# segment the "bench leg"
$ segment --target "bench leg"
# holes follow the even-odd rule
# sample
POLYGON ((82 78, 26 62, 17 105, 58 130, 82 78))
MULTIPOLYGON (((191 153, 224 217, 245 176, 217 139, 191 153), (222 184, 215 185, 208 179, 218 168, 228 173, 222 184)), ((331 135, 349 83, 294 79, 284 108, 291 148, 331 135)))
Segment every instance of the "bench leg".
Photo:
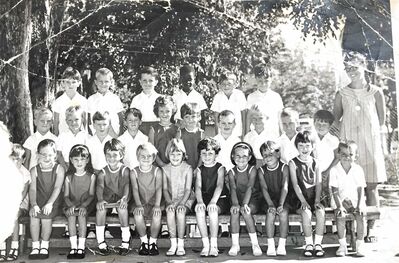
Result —
POLYGON ((19 254, 23 254, 25 250, 26 246, 26 241, 27 243, 26 236, 26 225, 24 224, 19 224, 19 232, 20 230, 19 236, 20 234, 19 241, 19 254))

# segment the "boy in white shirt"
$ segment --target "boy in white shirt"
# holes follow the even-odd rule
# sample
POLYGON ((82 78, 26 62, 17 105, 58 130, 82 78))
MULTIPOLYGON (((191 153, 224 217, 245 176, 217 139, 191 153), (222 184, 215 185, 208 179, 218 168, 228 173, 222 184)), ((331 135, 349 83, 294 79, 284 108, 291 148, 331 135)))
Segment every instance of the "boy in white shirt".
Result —
POLYGON ((135 108, 131 108, 126 111, 125 116, 125 125, 127 126, 127 130, 117 139, 125 146, 125 154, 123 160, 123 164, 132 169, 139 165, 136 152, 139 145, 143 144, 148 142, 148 137, 139 130, 140 126, 142 122, 142 114, 140 110, 135 108))
MULTIPOLYGON (((276 92, 270 89, 271 84, 272 80, 270 70, 268 66, 262 64, 255 66, 254 71, 255 77, 257 84, 257 90, 252 93, 248 95, 247 102, 247 108, 250 109, 254 104, 258 107, 260 111, 269 117, 269 124, 267 128, 270 138, 276 138, 280 135, 279 126, 279 122, 280 114, 284 106, 280 95, 276 92)), ((249 115, 247 118, 247 132, 249 129, 249 122, 251 119, 249 115)))
POLYGON ((77 144, 81 144, 85 145, 88 138, 88 133, 84 129, 83 124, 83 120, 85 113, 81 107, 82 106, 76 105, 78 106, 72 106, 66 109, 65 116, 69 129, 65 132, 61 132, 59 136, 58 135, 59 149, 62 154, 60 160, 60 164, 65 168, 63 169, 68 170, 69 164, 69 154, 72 147, 77 144))
POLYGON ((142 123, 140 129, 145 135, 148 135, 150 127, 154 125, 159 119, 154 113, 153 108, 156 100, 161 94, 157 93, 154 89, 158 82, 158 74, 153 67, 144 67, 140 73, 140 77, 139 82, 142 88, 142 92, 133 98, 131 103, 130 108, 135 108, 141 111, 142 115, 142 123))
POLYGON ((74 106, 80 106, 83 112, 83 117, 82 121, 84 126, 86 128, 88 107, 86 98, 77 92, 77 88, 81 85, 82 81, 80 73, 75 69, 69 67, 65 69, 62 75, 62 80, 61 82, 64 89, 64 93, 53 102, 52 108, 54 112, 54 134, 58 136, 63 132, 69 131, 68 125, 66 122, 65 112, 69 107, 74 106))
POLYGON ((339 143, 338 147, 339 163, 330 169, 330 179, 329 183, 332 188, 332 190, 336 206, 335 214, 337 219, 337 226, 339 242, 340 246, 336 252, 336 256, 344 256, 347 254, 346 231, 345 217, 348 213, 354 215, 356 220, 356 230, 357 234, 356 247, 356 256, 363 257, 364 253, 362 249, 364 234, 364 227, 365 225, 363 212, 366 206, 364 196, 364 189, 366 186, 365 177, 362 167, 355 163, 358 156, 357 145, 352 141, 347 141, 349 142, 339 143))
MULTIPOLYGON (((34 115, 34 123, 36 127, 36 132, 27 138, 27 139, 23 145, 24 149, 25 147, 26 156, 24 164, 25 167, 30 170, 33 167, 37 165, 37 147, 40 142, 45 139, 50 139, 54 141, 58 144, 58 139, 54 134, 50 132, 53 122, 53 113, 48 108, 42 107, 35 110, 34 115)), ((60 156, 62 152, 58 152, 58 156, 60 156)))
POLYGON ((216 159, 216 161, 220 163, 225 167, 227 172, 234 166, 231 160, 231 152, 233 147, 236 143, 242 141, 238 137, 233 135, 233 130, 236 124, 235 121, 235 117, 233 112, 228 110, 223 110, 218 116, 217 123, 219 128, 219 132, 214 138, 219 144, 221 149, 216 159))
MULTIPOLYGON (((238 84, 237 81, 237 76, 232 72, 228 71, 221 74, 218 85, 220 90, 215 96, 212 104, 211 109, 214 113, 215 119, 216 121, 221 111, 225 110, 229 110, 233 112, 235 116, 236 125, 233 131, 233 135, 241 138, 243 134, 243 127, 242 123, 244 123, 243 119, 245 115, 246 104, 247 104, 245 96, 242 91, 237 89, 238 84)), ((217 134, 217 126, 215 126, 216 132, 217 134)))
POLYGON ((113 73, 109 69, 105 68, 100 68, 95 75, 96 79, 94 81, 96 85, 97 89, 97 93, 93 94, 88 99, 88 109, 89 113, 88 118, 89 124, 91 124, 95 121, 91 119, 96 112, 108 112, 111 124, 109 128, 109 135, 114 138, 118 137, 121 131, 121 125, 123 121, 123 105, 118 96, 110 91, 111 86, 114 84, 113 73))
POLYGON ((94 135, 88 138, 86 145, 89 149, 92 159, 91 158, 93 168, 96 175, 104 168, 107 164, 104 151, 104 146, 106 142, 113 138, 109 135, 110 123, 110 117, 108 112, 101 113, 96 111, 93 116, 93 126, 95 131, 94 135))
POLYGON ((189 103, 196 103, 201 111, 201 116, 200 123, 201 129, 205 129, 205 111, 208 107, 203 97, 196 89, 196 78, 195 69, 190 65, 186 64, 180 68, 179 83, 179 89, 175 89, 172 97, 175 101, 177 105, 177 111, 175 115, 175 119, 179 124, 183 118, 180 113, 181 105, 189 103))
POLYGON ((283 132, 281 136, 276 140, 280 146, 281 161, 287 164, 290 160, 298 155, 298 151, 295 145, 295 140, 298 133, 297 129, 299 125, 299 113, 291 108, 284 108, 281 114, 281 123, 283 132))
POLYGON ((251 124, 253 124, 254 128, 253 130, 247 133, 244 137, 244 141, 251 145, 252 149, 253 149, 256 160, 256 168, 259 168, 265 164, 263 157, 260 151, 260 148, 262 144, 269 140, 272 140, 272 138, 269 138, 267 132, 265 128, 268 118, 268 117, 261 112, 258 108, 254 107, 248 111, 251 111, 251 124))

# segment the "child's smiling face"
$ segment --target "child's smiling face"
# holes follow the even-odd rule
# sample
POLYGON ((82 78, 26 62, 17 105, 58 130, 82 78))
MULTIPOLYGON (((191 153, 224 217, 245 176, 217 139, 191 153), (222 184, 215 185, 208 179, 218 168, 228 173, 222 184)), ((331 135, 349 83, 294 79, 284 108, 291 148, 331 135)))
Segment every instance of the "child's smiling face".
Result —
POLYGON ((82 124, 82 117, 80 113, 78 112, 73 112, 75 113, 68 114, 66 117, 66 121, 68 126, 71 131, 75 134, 81 130, 82 124))
POLYGON ((318 135, 324 136, 325 135, 329 132, 331 126, 329 122, 327 120, 319 119, 315 119, 314 123, 315 129, 318 135))
POLYGON ((51 128, 53 123, 53 119, 52 115, 48 113, 43 113, 45 114, 40 115, 35 121, 36 128, 39 133, 43 135, 47 133, 51 128))
POLYGON ((309 157, 313 150, 313 146, 312 143, 308 142, 304 143, 303 142, 299 142, 297 145, 297 149, 299 153, 299 156, 303 159, 307 159, 309 157))
POLYGON ((141 168, 147 169, 147 168, 151 167, 155 159, 155 158, 154 154, 152 154, 146 149, 141 149, 139 152, 138 156, 138 160, 141 168))
POLYGON ((234 128, 236 123, 235 124, 235 119, 234 115, 230 114, 226 116, 220 116, 220 118, 218 124, 220 132, 223 136, 228 137, 232 134, 234 128))
POLYGON ((121 163, 120 163, 123 158, 123 156, 121 152, 119 151, 107 151, 105 155, 106 160, 108 165, 112 168, 114 168, 118 167, 121 163))
POLYGON ((81 81, 70 78, 68 79, 64 79, 62 82, 63 86, 65 90, 66 94, 71 95, 77 94, 76 93, 78 86, 79 88, 80 82, 81 81))
POLYGON ((55 148, 50 145, 46 145, 48 146, 42 147, 39 151, 38 158, 38 162, 41 166, 41 167, 45 169, 52 168, 54 165, 55 164, 57 155, 56 152, 55 148))
POLYGON ((140 117, 134 116, 134 114, 128 114, 125 121, 127 128, 129 132, 133 132, 133 133, 137 132, 141 123, 140 117))
POLYGON ((139 82, 145 94, 151 94, 154 90, 155 87, 158 83, 158 79, 157 81, 156 77, 151 74, 143 73, 140 78, 139 82))
POLYGON ((283 131, 287 134, 287 136, 291 137, 292 136, 297 133, 298 120, 290 116, 286 116, 281 118, 281 122, 283 131))
POLYGON ((349 145, 348 147, 340 147, 339 151, 339 155, 340 161, 343 166, 349 166, 353 163, 354 163, 357 157, 357 147, 353 145, 349 145))
POLYGON ((230 74, 226 77, 228 78, 224 80, 219 84, 220 89, 228 96, 232 94, 233 90, 237 87, 237 78, 234 74, 230 74))
POLYGON ((189 130, 193 130, 197 128, 201 118, 200 116, 200 112, 192 114, 186 114, 183 118, 184 126, 189 130))
POLYGON ((110 124, 109 120, 96 120, 95 122, 94 120, 93 126, 96 132, 99 136, 104 136, 108 134, 110 124))
POLYGON ((279 152, 275 150, 267 149, 262 152, 262 156, 265 161, 268 168, 275 168, 277 165, 279 161, 279 152))
POLYGON ((184 156, 183 152, 182 152, 178 150, 173 150, 169 155, 169 159, 172 166, 179 166, 182 162, 184 156))
POLYGON ((172 107, 169 105, 165 105, 160 107, 159 107, 158 111, 158 115, 160 120, 160 123, 165 124, 169 124, 171 119, 172 113, 173 115, 172 107))
POLYGON ((234 153, 233 158, 236 164, 236 165, 239 169, 243 169, 247 166, 249 161, 250 161, 251 157, 250 152, 249 154, 249 149, 239 147, 235 149, 234 153))
POLYGON ((213 150, 202 149, 200 153, 200 156, 202 161, 205 166, 213 166, 215 164, 217 155, 215 151, 215 150, 211 149, 213 150))
POLYGON ((103 95, 107 92, 108 92, 110 87, 111 87, 112 83, 112 81, 110 75, 99 74, 96 78, 95 81, 95 83, 97 87, 99 93, 103 95))
POLYGON ((88 164, 89 158, 87 157, 79 156, 75 156, 70 159, 71 163, 75 168, 77 173, 81 173, 85 171, 86 165, 88 164))
POLYGON ((179 79, 181 87, 184 92, 189 92, 192 90, 193 90, 195 83, 195 76, 194 72, 190 72, 185 74, 180 75, 180 79, 179 79))

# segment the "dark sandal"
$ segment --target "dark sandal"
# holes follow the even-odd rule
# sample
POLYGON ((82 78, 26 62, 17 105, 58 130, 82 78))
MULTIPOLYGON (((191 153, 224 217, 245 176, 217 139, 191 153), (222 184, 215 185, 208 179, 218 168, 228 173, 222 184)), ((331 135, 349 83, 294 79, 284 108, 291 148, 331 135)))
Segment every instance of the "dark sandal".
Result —
POLYGON ((130 251, 129 247, 130 245, 130 241, 122 241, 122 244, 128 244, 128 248, 125 248, 121 245, 119 248, 118 254, 124 256, 126 256, 130 251))
POLYGON ((99 243, 98 247, 97 250, 98 248, 98 253, 103 256, 107 256, 111 254, 111 251, 110 251, 108 246, 106 242, 104 241, 100 243, 99 243), (106 246, 106 248, 102 249, 99 248, 100 245, 104 243, 106 246))
POLYGON ((13 248, 15 249, 10 249, 10 251, 8 255, 7 256, 6 261, 14 261, 18 259, 18 249, 17 249, 13 248))
POLYGON ((39 254, 40 258, 39 256, 39 259, 48 259, 49 257, 49 250, 46 248, 41 248, 39 254), (48 253, 42 253, 42 250, 44 250, 48 253))
POLYGON ((7 260, 6 250, 0 250, 0 262, 8 261, 7 260))
POLYGON ((303 250, 303 255, 306 257, 312 257, 313 255, 313 245, 309 244, 307 246, 306 244, 304 251, 303 250))
POLYGON ((324 257, 325 253, 325 252, 320 244, 316 244, 314 247, 314 255, 317 257, 324 257))
POLYGON ((29 259, 33 260, 42 259, 39 257, 41 257, 40 253, 40 249, 38 248, 33 248, 31 252, 28 257, 29 259), (33 251, 36 251, 37 249, 38 253, 32 254, 33 251))
POLYGON ((67 259, 76 259, 77 249, 71 249, 68 255, 67 254, 67 259))
POLYGON ((84 259, 85 257, 85 250, 83 249, 77 249, 77 251, 75 255, 75 259, 84 259))

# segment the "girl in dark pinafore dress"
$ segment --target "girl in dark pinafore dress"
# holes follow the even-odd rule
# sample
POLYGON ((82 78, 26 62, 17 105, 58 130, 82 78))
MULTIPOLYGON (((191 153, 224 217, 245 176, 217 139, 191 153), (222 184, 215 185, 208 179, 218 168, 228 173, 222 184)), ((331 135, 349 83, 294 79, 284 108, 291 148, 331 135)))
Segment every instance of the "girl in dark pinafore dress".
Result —
POLYGON ((64 207, 64 212, 68 219, 68 223, 70 236, 71 249, 67 257, 69 259, 83 259, 85 256, 85 246, 87 227, 87 217, 94 208, 95 180, 97 179, 93 173, 93 168, 91 162, 91 156, 89 150, 85 145, 78 144, 71 148, 69 155, 69 161, 70 165, 66 175, 64 187, 64 199, 66 207, 64 207), (78 217, 79 229, 79 243, 77 239, 76 222, 76 217, 78 217))
POLYGON ((31 206, 30 213, 31 220, 30 224, 30 228, 32 239, 32 250, 29 256, 29 259, 46 259, 49 257, 48 248, 52 227, 52 219, 58 214, 61 202, 60 194, 64 178, 65 171, 60 165, 56 163, 57 152, 55 142, 50 139, 45 139, 38 144, 37 153, 38 151, 38 165, 30 169, 32 180, 29 191, 30 202, 31 206), (42 231, 41 235, 42 239, 41 244, 39 240, 40 230, 40 226, 42 226, 42 231))

